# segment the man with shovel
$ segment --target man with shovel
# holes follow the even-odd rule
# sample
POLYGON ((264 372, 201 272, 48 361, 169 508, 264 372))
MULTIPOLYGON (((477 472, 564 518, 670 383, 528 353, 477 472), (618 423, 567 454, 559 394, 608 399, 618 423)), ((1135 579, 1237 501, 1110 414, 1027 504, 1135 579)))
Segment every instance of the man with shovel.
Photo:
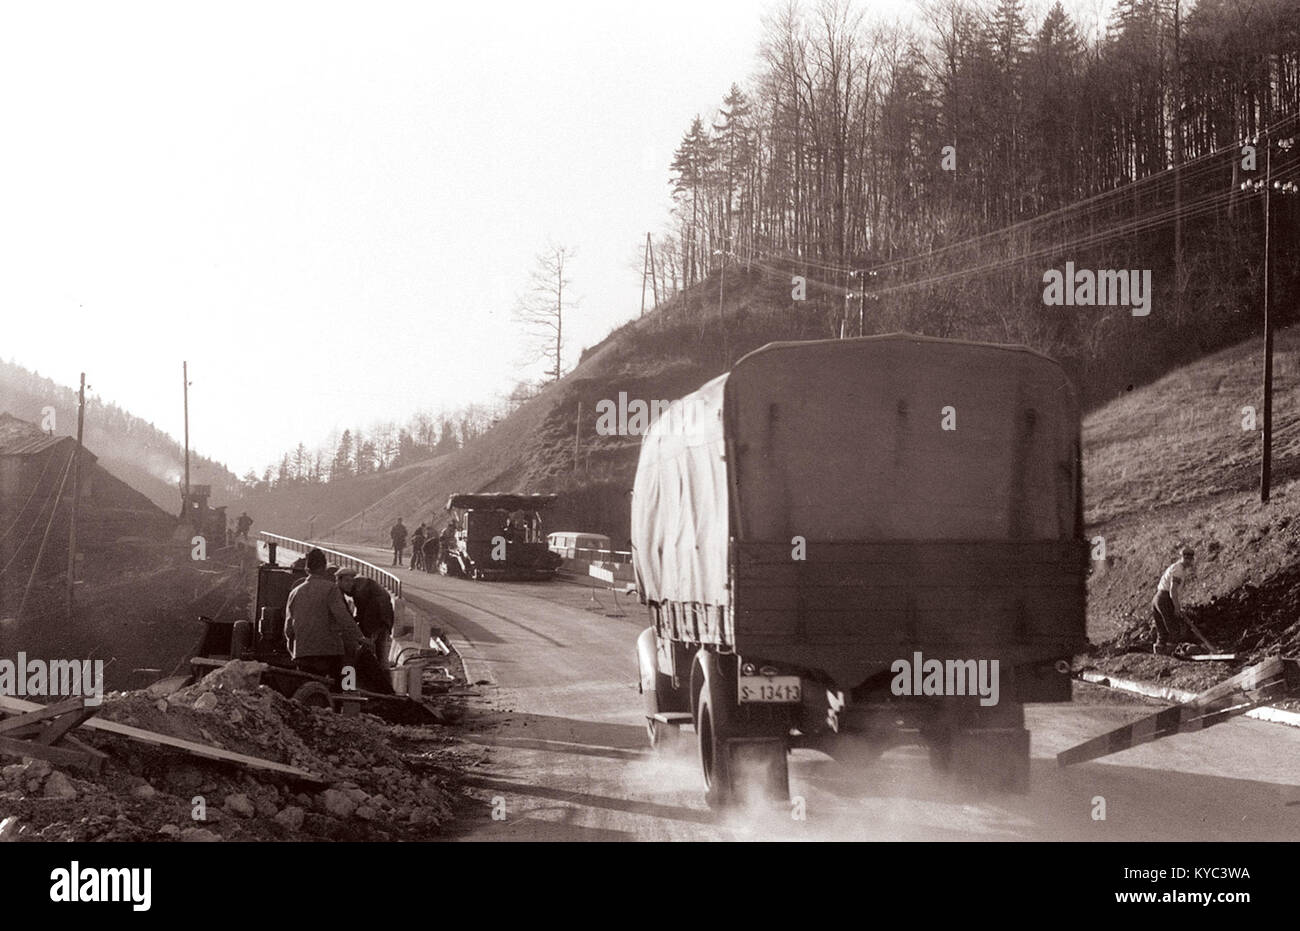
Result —
POLYGON ((1185 633, 1189 625, 1184 623, 1182 598, 1189 584, 1195 579, 1194 550, 1185 545, 1180 552, 1180 560, 1170 565, 1161 576, 1152 604, 1152 612, 1156 633, 1154 649, 1155 654, 1169 655, 1173 653, 1175 645, 1187 640, 1185 633))

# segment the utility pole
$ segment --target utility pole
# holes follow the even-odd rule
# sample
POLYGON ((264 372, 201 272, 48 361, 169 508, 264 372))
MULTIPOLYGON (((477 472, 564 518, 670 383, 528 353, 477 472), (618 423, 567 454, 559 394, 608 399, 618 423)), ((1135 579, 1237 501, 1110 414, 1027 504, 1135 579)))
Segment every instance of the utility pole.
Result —
POLYGON ((554 377, 557 382, 561 376, 563 304, 562 304, 564 256, 560 255, 558 263, 557 280, 557 305, 556 328, 556 357, 554 377))
POLYGON ((651 234, 647 231, 646 238, 646 242, 643 261, 643 275, 640 316, 644 316, 646 291, 646 279, 649 272, 649 268, 651 239, 651 234))
POLYGON ((84 424, 85 390, 85 373, 81 372, 80 379, 77 436, 73 455, 72 474, 72 491, 69 532, 66 598, 67 615, 70 621, 74 610, 74 594, 77 545, 76 536, 80 481, 79 476, 84 424))
POLYGON ((1264 236, 1263 302, 1264 344, 1263 385, 1263 445, 1260 476, 1260 501, 1265 503, 1269 502, 1271 481, 1272 393, 1272 372, 1273 338, 1270 314, 1271 292, 1269 283, 1270 273, 1271 191, 1272 186, 1271 163, 1272 139, 1265 135, 1266 157, 1264 196, 1265 229, 1264 236))
POLYGON ((657 308, 659 303, 659 296, 657 286, 657 280, 653 244, 650 238, 650 234, 647 232, 647 243, 649 255, 651 284, 654 300, 654 307, 657 308))
POLYGON ((1271 173, 1271 154, 1274 141, 1282 151, 1289 151, 1296 141, 1293 137, 1273 140, 1266 131, 1252 141, 1257 146, 1261 140, 1266 147, 1264 181, 1243 181, 1240 186, 1243 192, 1262 192, 1264 196, 1264 220, 1263 318, 1264 330, 1263 388, 1263 430, 1260 475, 1260 501, 1265 504, 1270 500, 1271 486, 1272 402, 1273 388, 1273 338, 1271 312, 1272 290, 1270 286, 1271 268, 1271 195, 1275 188, 1280 195, 1292 195, 1300 191, 1295 182, 1273 181, 1271 173))
POLYGON ((723 250, 715 250, 713 255, 721 257, 719 301, 719 322, 725 363, 730 368, 730 359, 729 350, 727 346, 724 301, 725 275, 729 254, 723 250))
POLYGON ((577 414, 575 421, 574 461, 574 472, 578 472, 579 460, 579 454, 580 430, 582 403, 579 400, 577 414))
POLYGON ((187 519, 190 497, 190 472, 189 449, 188 412, 188 386, 187 361, 183 361, 184 423, 184 481, 183 508, 187 519))

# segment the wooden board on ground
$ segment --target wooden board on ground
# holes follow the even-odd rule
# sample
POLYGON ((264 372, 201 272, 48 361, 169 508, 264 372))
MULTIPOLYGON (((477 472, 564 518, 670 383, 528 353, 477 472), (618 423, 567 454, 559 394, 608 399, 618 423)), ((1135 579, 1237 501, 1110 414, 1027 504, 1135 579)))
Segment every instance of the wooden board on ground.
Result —
POLYGON ((97 774, 107 758, 103 753, 76 740, 69 733, 97 713, 98 707, 85 705, 84 697, 76 697, 46 705, 37 705, 34 710, 14 713, 12 717, 0 721, 0 754, 44 759, 57 765, 76 766, 97 774))
POLYGON ((1198 694, 1187 702, 1170 707, 1074 746, 1056 755, 1058 764, 1063 766, 1094 759, 1178 733, 1204 729, 1291 694, 1300 693, 1300 660, 1271 657, 1198 694))
MULTIPOLYGON (((223 748, 175 737, 112 721, 93 718, 84 722, 82 726, 102 732, 114 734, 144 743, 173 748, 199 757, 221 762, 234 763, 255 769, 273 772, 308 782, 321 783, 325 781, 321 775, 300 768, 227 750, 223 748)), ((8 696, 0 696, 0 710, 12 713, 18 713, 41 710, 46 706, 8 696)))

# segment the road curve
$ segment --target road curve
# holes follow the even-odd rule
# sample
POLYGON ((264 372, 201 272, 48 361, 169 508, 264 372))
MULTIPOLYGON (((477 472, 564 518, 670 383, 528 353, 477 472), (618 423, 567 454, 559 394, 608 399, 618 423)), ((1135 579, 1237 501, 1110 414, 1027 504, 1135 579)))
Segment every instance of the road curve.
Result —
MULTIPOLYGON (((405 593, 430 605, 466 659, 471 676, 480 682, 462 737, 482 749, 466 780, 482 807, 458 824, 460 836, 475 840, 1179 840, 1291 840, 1300 835, 1300 730, 1241 718, 1200 733, 1178 735, 1082 765, 1060 769, 1053 758, 1058 751, 1150 712, 1158 704, 1079 683, 1072 704, 1030 706, 1026 716, 1032 735, 1031 792, 1025 796, 979 794, 931 772, 923 747, 899 747, 866 765, 846 765, 812 751, 796 751, 791 758, 791 794, 802 803, 779 809, 749 808, 721 817, 706 808, 692 732, 685 730, 678 749, 655 754, 645 742, 633 644, 646 619, 635 599, 571 582, 532 583, 476 582, 399 569, 405 593)), ((385 567, 392 555, 376 548, 346 548, 385 567)))

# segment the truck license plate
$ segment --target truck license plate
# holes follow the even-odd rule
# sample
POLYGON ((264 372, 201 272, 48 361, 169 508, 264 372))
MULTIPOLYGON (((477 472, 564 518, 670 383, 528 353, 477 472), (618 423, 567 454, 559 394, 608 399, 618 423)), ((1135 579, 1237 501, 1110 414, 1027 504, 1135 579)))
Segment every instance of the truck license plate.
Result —
POLYGON ((801 701, 801 685, 799 676, 740 676, 739 681, 739 702, 744 703, 797 703, 801 701))

